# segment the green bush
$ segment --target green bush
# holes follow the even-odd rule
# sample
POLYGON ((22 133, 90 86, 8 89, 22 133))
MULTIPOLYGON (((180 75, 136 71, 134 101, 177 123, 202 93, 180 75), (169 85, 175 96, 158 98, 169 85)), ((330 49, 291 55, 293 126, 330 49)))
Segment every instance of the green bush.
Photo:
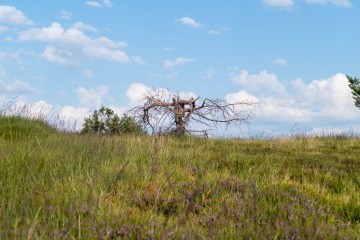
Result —
POLYGON ((108 134, 144 134, 145 132, 142 126, 138 123, 131 117, 124 114, 121 119, 114 111, 109 108, 102 106, 99 110, 95 110, 92 115, 85 119, 83 126, 82 133, 108 134))

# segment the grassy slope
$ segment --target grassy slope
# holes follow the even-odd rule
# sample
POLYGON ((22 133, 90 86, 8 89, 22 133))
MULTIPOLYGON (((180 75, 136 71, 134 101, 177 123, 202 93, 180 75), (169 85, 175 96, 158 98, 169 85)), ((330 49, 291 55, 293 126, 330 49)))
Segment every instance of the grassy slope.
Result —
POLYGON ((78 238, 82 239, 111 238, 202 239, 213 237, 217 239, 262 238, 289 238, 294 237, 326 239, 360 239, 360 140, 347 138, 310 138, 267 140, 207 140, 192 138, 177 139, 136 136, 109 137, 76 135, 57 132, 42 122, 25 120, 17 117, 9 118, 0 117, 0 239, 26 238, 59 239, 78 238))

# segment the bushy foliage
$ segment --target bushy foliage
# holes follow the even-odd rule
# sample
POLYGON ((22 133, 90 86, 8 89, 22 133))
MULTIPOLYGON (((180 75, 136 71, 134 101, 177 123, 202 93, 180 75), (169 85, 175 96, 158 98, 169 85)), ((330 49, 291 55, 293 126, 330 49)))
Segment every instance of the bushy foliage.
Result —
POLYGON ((145 132, 140 124, 137 123, 133 118, 128 116, 124 114, 121 119, 112 109, 102 106, 99 110, 95 110, 92 115, 85 119, 83 126, 82 133, 108 134, 144 134, 145 132))
POLYGON ((121 133, 129 134, 133 133, 140 134, 144 134, 146 133, 142 126, 134 120, 134 118, 124 114, 122 118, 120 120, 120 127, 121 133))
POLYGON ((354 100, 355 100, 355 106, 360 107, 360 79, 347 76, 349 83, 349 87, 351 88, 354 100))

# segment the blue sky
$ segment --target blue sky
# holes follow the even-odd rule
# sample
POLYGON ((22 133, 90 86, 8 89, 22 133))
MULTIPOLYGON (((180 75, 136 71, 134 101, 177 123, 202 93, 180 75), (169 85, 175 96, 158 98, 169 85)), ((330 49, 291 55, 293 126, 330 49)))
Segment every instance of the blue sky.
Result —
POLYGON ((80 127, 84 117, 103 104, 113 109, 120 115, 140 101, 143 92, 150 88, 164 87, 182 95, 224 99, 234 101, 247 99, 260 102, 255 118, 239 132, 231 132, 235 135, 248 131, 259 133, 289 133, 296 126, 297 131, 321 131, 360 130, 360 111, 354 105, 345 75, 360 77, 359 42, 360 3, 349 0, 304 0, 190 1, 186 0, 176 1, 119 1, 101 0, 93 1, 1 0, 0 8, 0 102, 5 103, 17 96, 18 104, 30 104, 58 110, 67 120, 76 119, 80 127))

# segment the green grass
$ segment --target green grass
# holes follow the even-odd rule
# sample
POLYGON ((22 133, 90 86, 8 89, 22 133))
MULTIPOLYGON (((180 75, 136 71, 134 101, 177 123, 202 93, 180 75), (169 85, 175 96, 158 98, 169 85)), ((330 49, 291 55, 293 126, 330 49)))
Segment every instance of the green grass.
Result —
POLYGON ((220 140, 212 139, 135 136, 110 137, 58 132, 42 121, 29 120, 19 117, 0 117, 0 239, 213 239, 360 239, 360 139, 340 137, 300 138, 265 140, 254 139, 246 140, 220 140))

